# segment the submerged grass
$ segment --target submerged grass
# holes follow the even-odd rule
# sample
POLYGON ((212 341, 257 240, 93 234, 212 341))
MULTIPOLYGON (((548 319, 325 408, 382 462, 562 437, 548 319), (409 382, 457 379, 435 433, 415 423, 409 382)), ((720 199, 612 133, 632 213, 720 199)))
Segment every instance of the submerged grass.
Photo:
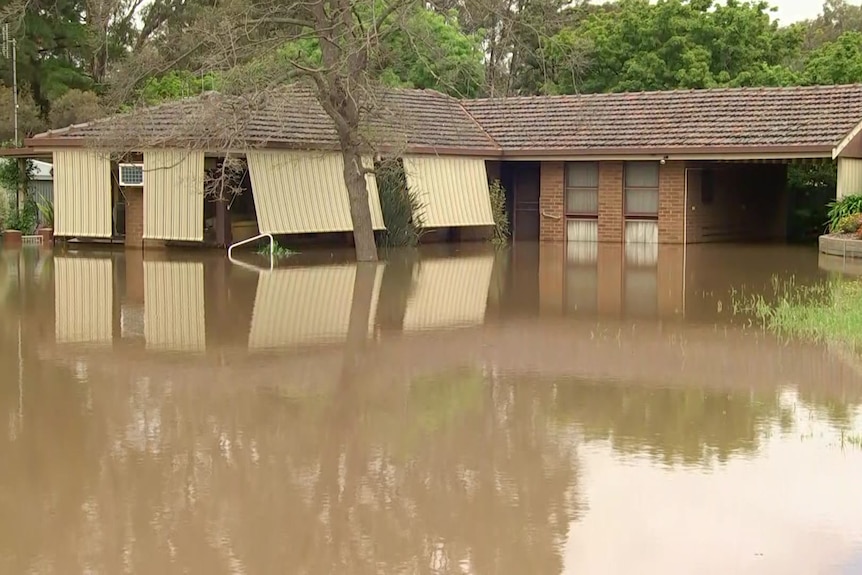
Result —
POLYGON ((773 296, 769 298, 760 295, 748 297, 734 296, 734 312, 753 315, 762 323, 763 327, 780 335, 798 337, 817 341, 841 343, 855 348, 862 347, 862 282, 855 280, 832 280, 810 285, 798 285, 793 277, 785 281, 773 278, 773 296))
POLYGON ((272 245, 267 242, 259 247, 256 253, 262 256, 268 257, 271 255, 277 258, 285 258, 299 253, 280 244, 276 241, 272 245))

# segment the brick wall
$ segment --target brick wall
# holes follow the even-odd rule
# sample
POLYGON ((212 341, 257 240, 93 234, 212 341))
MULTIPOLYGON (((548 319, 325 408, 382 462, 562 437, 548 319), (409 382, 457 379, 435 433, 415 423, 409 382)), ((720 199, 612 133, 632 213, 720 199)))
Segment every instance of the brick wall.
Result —
MULTIPOLYGON (((659 244, 675 244, 785 237, 788 205, 786 186, 786 165, 752 164, 688 163, 681 161, 670 161, 660 167, 658 234, 659 244), (702 197, 699 167, 709 167, 714 173, 713 198, 707 201, 702 197), (689 174, 688 201, 686 205, 686 167, 692 168, 689 174)), ((622 243, 624 236, 624 161, 605 161, 599 163, 598 236, 599 242, 622 243)), ((542 162, 540 194, 540 239, 544 242, 563 242, 566 238, 564 171, 564 162, 542 162)))
POLYGON ((126 227, 126 232, 125 243, 126 247, 143 248, 143 242, 144 213, 143 206, 143 192, 141 188, 125 188, 124 192, 126 205, 125 209, 126 227))
POLYGON ((660 167, 658 238, 660 244, 682 244, 685 240, 684 234, 686 213, 685 198, 685 162, 668 162, 660 167))
POLYGON ((540 240, 544 242, 560 242, 565 240, 564 188, 564 162, 542 162, 540 177, 540 215, 540 240))
POLYGON ((623 162, 599 162, 598 219, 598 238, 600 242, 606 242, 621 243, 623 239, 623 162))

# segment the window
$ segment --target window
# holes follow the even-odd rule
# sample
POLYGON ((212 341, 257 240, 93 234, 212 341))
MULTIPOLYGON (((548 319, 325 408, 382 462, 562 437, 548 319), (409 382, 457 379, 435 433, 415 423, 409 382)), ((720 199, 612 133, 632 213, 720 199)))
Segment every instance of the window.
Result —
POLYGON ((566 225, 566 237, 569 242, 597 242, 598 228, 598 162, 574 162, 566 164, 565 185, 566 196, 565 200, 567 220, 566 225))
POLYGON ((628 217, 656 219, 658 215, 659 199, 659 162, 626 162, 625 167, 624 185, 625 189, 625 215, 628 217))
POLYGON ((566 194, 566 215, 597 217, 598 213, 598 164, 594 162, 574 162, 566 164, 566 180, 565 184, 566 194))

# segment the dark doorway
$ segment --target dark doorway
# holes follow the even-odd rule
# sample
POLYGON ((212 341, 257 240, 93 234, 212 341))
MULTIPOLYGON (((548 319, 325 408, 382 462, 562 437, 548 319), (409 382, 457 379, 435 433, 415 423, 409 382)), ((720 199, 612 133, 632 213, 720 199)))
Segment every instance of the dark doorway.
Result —
POLYGON ((540 186, 540 164, 536 162, 520 162, 513 165, 513 188, 514 192, 513 227, 513 240, 518 241, 535 241, 539 240, 540 220, 539 206, 540 186))

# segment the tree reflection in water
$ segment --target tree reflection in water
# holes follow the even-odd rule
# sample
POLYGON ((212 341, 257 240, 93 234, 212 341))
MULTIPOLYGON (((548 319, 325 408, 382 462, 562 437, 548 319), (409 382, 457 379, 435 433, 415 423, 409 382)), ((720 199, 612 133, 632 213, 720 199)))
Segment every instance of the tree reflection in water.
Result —
MULTIPOLYGON (((349 379, 331 393, 301 397, 282 394, 278 385, 268 389, 217 389, 191 382, 117 379, 79 382, 59 369, 34 379, 21 436, 3 439, 0 449, 7 472, 0 481, 5 518, 18 518, 14 526, 4 520, 0 556, 2 572, 82 572, 89 568, 106 572, 271 572, 275 565, 296 573, 554 573, 562 570, 559 548, 576 513, 576 456, 573 437, 552 421, 553 394, 549 386, 519 386, 494 380, 473 368, 414 381, 397 388, 349 379)), ((14 400, 3 389, 2 411, 12 409, 14 400)))

